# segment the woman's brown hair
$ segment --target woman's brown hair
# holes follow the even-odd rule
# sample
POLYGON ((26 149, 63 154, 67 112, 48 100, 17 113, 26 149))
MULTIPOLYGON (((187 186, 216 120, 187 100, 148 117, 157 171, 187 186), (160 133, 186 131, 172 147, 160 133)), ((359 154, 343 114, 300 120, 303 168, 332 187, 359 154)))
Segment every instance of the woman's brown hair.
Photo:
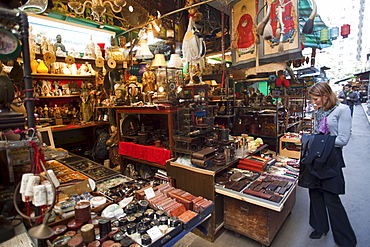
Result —
POLYGON ((311 87, 308 92, 309 94, 314 96, 321 97, 325 96, 328 98, 327 102, 323 106, 324 110, 328 110, 334 107, 336 104, 338 100, 336 95, 332 90, 329 84, 325 82, 318 82, 311 87))

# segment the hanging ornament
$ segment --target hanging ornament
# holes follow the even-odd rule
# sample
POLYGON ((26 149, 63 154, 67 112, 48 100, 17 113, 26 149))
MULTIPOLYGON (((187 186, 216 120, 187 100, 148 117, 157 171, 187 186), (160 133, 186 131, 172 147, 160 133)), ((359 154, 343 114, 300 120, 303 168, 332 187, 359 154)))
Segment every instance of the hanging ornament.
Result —
POLYGON ((323 43, 327 43, 329 40, 329 30, 327 28, 323 28, 325 29, 320 30, 320 42, 323 43))
POLYGON ((346 24, 342 26, 341 29, 341 35, 343 38, 347 38, 350 33, 350 25, 348 24, 346 24))
POLYGON ((280 74, 278 79, 277 77, 275 84, 276 82, 276 86, 280 87, 281 86, 283 85, 285 87, 290 87, 290 83, 289 80, 286 79, 286 75, 285 74, 280 74))
POLYGON ((334 27, 330 29, 330 39, 332 40, 336 40, 339 35, 339 29, 338 27, 334 27))

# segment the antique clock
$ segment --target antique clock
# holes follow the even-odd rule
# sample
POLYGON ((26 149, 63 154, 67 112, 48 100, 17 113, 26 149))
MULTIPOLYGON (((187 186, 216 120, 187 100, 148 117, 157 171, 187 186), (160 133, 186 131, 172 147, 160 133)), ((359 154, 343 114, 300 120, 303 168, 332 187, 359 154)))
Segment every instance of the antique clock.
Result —
POLYGON ((18 57, 20 53, 21 49, 18 39, 14 34, 7 30, 0 28, 0 60, 12 60, 18 57))

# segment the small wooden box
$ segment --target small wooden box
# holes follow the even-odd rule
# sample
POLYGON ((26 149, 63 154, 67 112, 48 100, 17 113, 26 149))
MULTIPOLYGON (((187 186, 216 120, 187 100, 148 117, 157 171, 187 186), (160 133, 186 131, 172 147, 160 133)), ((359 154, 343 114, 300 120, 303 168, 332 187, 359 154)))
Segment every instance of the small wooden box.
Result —
POLYGON ((294 189, 284 204, 284 206, 280 212, 240 200, 225 196, 224 199, 224 227, 237 233, 241 234, 257 241, 267 246, 269 246, 291 211, 295 203, 296 194, 296 189, 294 189))
POLYGON ((300 146, 301 142, 300 139, 296 138, 280 138, 279 143, 279 154, 286 157, 298 159, 300 158, 300 146), (293 150, 289 150, 285 147, 286 145, 286 143, 292 143, 296 145, 297 147, 299 146, 298 150, 297 151, 293 150))

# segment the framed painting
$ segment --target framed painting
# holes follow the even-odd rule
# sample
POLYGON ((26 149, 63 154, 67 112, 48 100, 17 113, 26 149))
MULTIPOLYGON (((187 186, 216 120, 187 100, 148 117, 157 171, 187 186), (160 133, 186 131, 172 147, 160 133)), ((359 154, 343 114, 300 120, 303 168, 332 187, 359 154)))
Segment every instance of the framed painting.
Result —
POLYGON ((231 37, 232 59, 233 67, 238 68, 247 68, 255 66, 257 47, 255 43, 255 25, 254 21, 256 16, 256 12, 258 8, 258 3, 255 2, 257 1, 243 0, 233 2, 231 9, 231 37))
POLYGON ((284 62, 297 59, 302 57, 301 50, 302 50, 299 35, 298 4, 298 0, 257 0, 253 1, 247 0, 240 0, 234 2, 231 8, 231 25, 232 43, 231 43, 233 63, 233 68, 238 69, 247 69, 261 65, 284 62), (263 29, 260 28, 262 23, 265 24, 263 29))
POLYGON ((260 54, 260 64, 284 62, 297 59, 302 57, 301 51, 302 49, 299 35, 298 0, 268 0, 268 6, 271 10, 267 12, 267 6, 264 10, 264 17, 268 13, 268 21, 265 27, 265 31, 262 39, 263 41, 262 50, 260 54))

